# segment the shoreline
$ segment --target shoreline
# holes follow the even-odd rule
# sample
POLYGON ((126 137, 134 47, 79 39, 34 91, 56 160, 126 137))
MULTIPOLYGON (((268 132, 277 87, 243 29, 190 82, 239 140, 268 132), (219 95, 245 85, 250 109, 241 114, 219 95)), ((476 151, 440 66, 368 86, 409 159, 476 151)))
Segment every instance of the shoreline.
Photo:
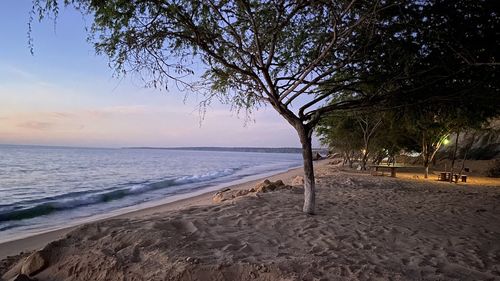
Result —
MULTIPOLYGON (((55 241, 48 244, 30 256, 45 263, 47 267, 33 276, 39 280, 240 280, 445 280, 500 280, 499 254, 500 248, 500 225, 496 223, 500 214, 500 181, 492 185, 461 184, 455 185, 431 179, 424 180, 412 173, 401 173, 401 178, 375 176, 328 164, 328 160, 315 163, 317 201, 314 216, 304 214, 302 208, 304 200, 303 189, 298 187, 294 176, 303 174, 301 169, 294 169, 264 178, 274 181, 281 179, 287 184, 293 182, 292 188, 246 193, 236 190, 253 187, 263 178, 251 180, 230 186, 233 191, 227 193, 228 201, 212 203, 212 193, 206 192, 197 196, 83 225, 55 241), (232 194, 241 195, 231 199, 232 194)), ((29 252, 1 260, 0 270, 3 280, 12 280, 25 267, 32 266, 29 252)), ((38 236, 21 240, 11 247, 14 253, 30 245, 39 247, 50 241, 49 237, 38 236)))
MULTIPOLYGON (((0 242, 0 260, 10 256, 17 255, 22 252, 32 251, 42 247, 51 242, 62 238, 71 231, 85 224, 113 219, 123 219, 143 217, 155 214, 167 212, 196 206, 211 205, 213 196, 216 191, 226 188, 238 190, 243 189, 248 189, 254 186, 258 183, 266 179, 274 181, 280 179, 289 184, 293 178, 303 174, 302 167, 291 168, 287 170, 260 174, 229 182, 207 187, 196 192, 177 195, 153 202, 145 203, 116 210, 111 215, 105 214, 93 216, 87 220, 83 220, 75 225, 62 227, 58 229, 43 231, 27 236, 3 242, 0 242)), ((315 165, 323 165, 325 160, 315 161, 315 165)))

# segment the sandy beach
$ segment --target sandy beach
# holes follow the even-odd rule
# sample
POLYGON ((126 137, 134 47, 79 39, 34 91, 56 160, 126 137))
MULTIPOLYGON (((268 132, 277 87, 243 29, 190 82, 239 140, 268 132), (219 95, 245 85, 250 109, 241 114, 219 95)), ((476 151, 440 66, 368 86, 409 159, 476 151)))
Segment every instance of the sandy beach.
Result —
MULTIPOLYGON (((19 254, 21 252, 31 251, 42 247, 50 242, 63 237, 67 233, 78 227, 74 226, 72 227, 64 227, 60 229, 37 234, 26 238, 16 239, 11 241, 0 243, 0 259, 19 254)), ((139 217, 153 214, 166 212, 196 206, 208 205, 212 204, 212 198, 215 192, 212 187, 209 190, 201 194, 185 198, 180 199, 170 202, 152 207, 147 207, 139 210, 127 212, 112 217, 114 218, 125 218, 139 217)), ((223 188, 229 188, 233 190, 238 190, 249 189, 265 179, 275 180, 284 179, 288 179, 290 184, 292 179, 303 174, 302 168, 296 168, 273 175, 231 185, 223 188)), ((328 161, 319 161, 318 164, 323 166, 328 161)), ((97 222, 102 219, 96 219, 97 222)))
MULTIPOLYGON (((323 161, 316 164, 317 186, 317 215, 302 214, 302 189, 298 186, 262 193, 255 192, 219 203, 212 202, 213 192, 173 203, 139 211, 69 229, 65 229, 6 243, 0 245, 0 252, 3 257, 27 250, 41 249, 34 253, 45 261, 44 268, 34 276, 39 280, 500 280, 500 187, 497 180, 492 186, 469 184, 457 185, 403 175, 399 178, 382 177, 346 170, 323 161)), ((9 280, 19 272, 28 253, 2 260, 0 270, 4 280, 9 280)), ((301 171, 296 169, 267 178, 273 181, 280 179, 289 186, 301 171)), ((258 184, 259 180, 230 187, 231 190, 246 190, 258 184)))

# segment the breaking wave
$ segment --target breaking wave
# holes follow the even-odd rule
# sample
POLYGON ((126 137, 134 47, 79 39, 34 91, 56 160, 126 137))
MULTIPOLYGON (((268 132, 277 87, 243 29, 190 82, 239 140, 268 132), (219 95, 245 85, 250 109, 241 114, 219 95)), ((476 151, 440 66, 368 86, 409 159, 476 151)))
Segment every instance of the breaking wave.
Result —
POLYGON ((204 182, 210 182, 234 174, 238 169, 225 169, 223 170, 210 172, 202 174, 175 177, 152 183, 134 183, 130 182, 119 187, 113 188, 98 192, 79 192, 69 193, 57 196, 44 198, 32 201, 27 201, 20 204, 0 206, 0 222, 21 220, 34 218, 50 214, 59 211, 78 208, 78 207, 104 203, 143 193, 154 190, 170 188, 174 186, 179 186, 204 182))

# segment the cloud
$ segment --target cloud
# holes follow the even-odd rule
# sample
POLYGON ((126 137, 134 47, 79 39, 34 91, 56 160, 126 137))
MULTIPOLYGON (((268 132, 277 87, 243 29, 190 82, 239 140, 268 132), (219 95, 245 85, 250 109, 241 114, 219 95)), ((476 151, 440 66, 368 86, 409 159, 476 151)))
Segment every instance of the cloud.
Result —
POLYGON ((134 105, 132 106, 119 106, 107 107, 95 109, 90 109, 84 110, 80 113, 86 116, 97 118, 105 118, 120 115, 139 115, 148 112, 148 107, 141 105, 134 105))
POLYGON ((299 146, 298 139, 292 127, 276 113, 268 110, 256 111, 252 117, 256 120, 245 123, 245 118, 227 110, 209 110, 200 128, 199 124, 200 118, 198 112, 176 107, 168 107, 157 105, 116 105, 72 110, 68 108, 49 111, 33 111, 22 112, 1 116, 9 119, 1 122, 0 131, 0 141, 14 143, 32 143, 101 146, 207 146, 215 145, 222 146, 299 146))
POLYGON ((48 115, 52 117, 54 117, 58 119, 64 119, 71 118, 75 117, 75 114, 67 112, 49 112, 48 115))
POLYGON ((53 127, 53 123, 48 122, 30 121, 26 121, 28 122, 23 122, 18 124, 17 126, 21 128, 23 128, 35 130, 47 130, 52 128, 53 127))
POLYGON ((0 72, 3 72, 10 76, 18 77, 24 79, 33 80, 37 80, 37 76, 32 73, 12 65, 7 65, 3 64, 5 65, 0 65, 0 72))

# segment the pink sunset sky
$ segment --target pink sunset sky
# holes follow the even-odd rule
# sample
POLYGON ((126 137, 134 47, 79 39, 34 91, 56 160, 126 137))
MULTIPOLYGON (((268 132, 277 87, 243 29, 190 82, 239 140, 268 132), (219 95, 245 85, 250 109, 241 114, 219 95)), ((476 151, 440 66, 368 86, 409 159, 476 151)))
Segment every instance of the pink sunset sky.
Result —
MULTIPOLYGON (((206 112, 205 117, 202 121, 198 109, 199 97, 170 87, 170 91, 144 88, 141 80, 133 76, 115 78, 107 63, 107 58, 95 55, 92 45, 86 41, 87 34, 84 29, 90 22, 77 12, 68 8, 62 10, 55 26, 50 20, 35 24, 33 30, 35 53, 31 56, 27 41, 28 17, 32 1, 5 0, 1 2, 0 17, 2 43, 0 49, 0 143, 109 147, 134 146, 229 146, 300 147, 298 138, 293 128, 270 107, 260 109, 251 114, 251 122, 246 122, 244 114, 239 115, 230 111, 230 106, 214 103, 206 112)), ((319 146, 316 140, 313 146, 319 146)))

